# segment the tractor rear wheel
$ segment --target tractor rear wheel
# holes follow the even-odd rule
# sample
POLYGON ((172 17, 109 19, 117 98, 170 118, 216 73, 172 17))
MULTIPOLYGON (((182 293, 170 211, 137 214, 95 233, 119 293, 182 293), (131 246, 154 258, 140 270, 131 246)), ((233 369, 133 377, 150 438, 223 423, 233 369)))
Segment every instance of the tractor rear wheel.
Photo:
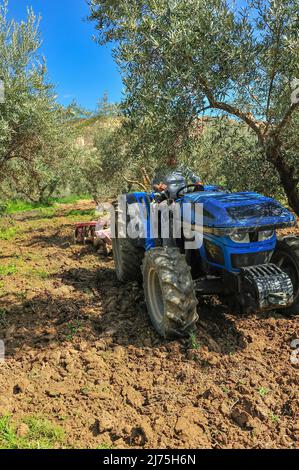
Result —
POLYGON ((168 247, 158 247, 150 250, 146 253, 143 263, 143 274, 145 298, 149 315, 153 325, 158 333, 165 338, 169 338, 179 336, 185 336, 194 330, 198 317, 196 308, 197 302, 192 276, 184 255, 181 254, 178 248, 168 247))
POLYGON ((299 315, 299 237, 293 236, 287 236, 277 240, 277 245, 272 257, 271 262, 278 266, 280 268, 289 276, 292 282, 293 286, 293 291, 294 299, 292 304, 288 307, 281 309, 286 315, 299 315))
POLYGON ((112 240, 112 244, 113 256, 115 264, 116 275, 119 281, 123 282, 138 281, 142 281, 142 277, 141 266, 144 255, 144 251, 141 247, 136 246, 135 241, 129 238, 119 238, 117 231, 117 222, 121 216, 121 214, 117 204, 114 205, 115 211, 115 219, 116 223, 115 232, 115 236, 112 240))

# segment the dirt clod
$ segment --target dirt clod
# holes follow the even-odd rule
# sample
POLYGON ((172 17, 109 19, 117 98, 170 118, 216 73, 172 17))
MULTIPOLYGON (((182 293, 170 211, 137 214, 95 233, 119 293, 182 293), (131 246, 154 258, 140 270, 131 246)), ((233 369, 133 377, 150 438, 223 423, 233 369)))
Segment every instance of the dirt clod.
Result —
POLYGON ((298 448, 299 434, 297 419, 299 412, 299 368, 291 362, 292 341, 299 337, 299 319, 271 312, 239 316, 232 315, 217 299, 201 300, 198 311, 200 318, 194 338, 168 342, 158 336, 153 329, 144 307, 142 289, 135 283, 122 285, 116 279, 112 257, 100 255, 90 246, 72 245, 73 223, 82 219, 67 216, 74 209, 80 211, 94 207, 89 201, 59 208, 55 216, 46 219, 39 213, 22 214, 18 221, 18 239, 0 241, 1 264, 15 266, 14 273, 0 278, 0 311, 5 312, 5 323, 0 322, 0 338, 5 340, 5 362, 0 365, 0 417, 12 415, 19 437, 29 437, 23 417, 37 415, 59 424, 65 432, 64 447, 163 448, 298 448))
POLYGON ((27 436, 29 434, 30 430, 27 424, 23 423, 22 423, 18 426, 17 431, 17 436, 21 438, 23 438, 27 436))

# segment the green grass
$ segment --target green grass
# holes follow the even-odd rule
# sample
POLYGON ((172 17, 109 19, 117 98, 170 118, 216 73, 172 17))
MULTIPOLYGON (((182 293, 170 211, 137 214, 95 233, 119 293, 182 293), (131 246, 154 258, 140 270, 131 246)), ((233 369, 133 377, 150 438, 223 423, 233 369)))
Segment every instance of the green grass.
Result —
POLYGON ((49 272, 43 269, 31 268, 27 269, 25 269, 25 273, 24 273, 26 277, 30 277, 38 279, 46 279, 50 277, 51 275, 49 272))
POLYGON ((51 200, 58 204, 70 204, 75 203, 81 200, 90 200, 93 198, 89 195, 84 194, 82 195, 72 195, 61 198, 51 200))
MULTIPOLYGON (((16 264, 0 265, 0 279, 9 276, 11 276, 17 273, 24 276, 28 278, 40 279, 44 280, 49 278, 53 273, 47 270, 42 267, 33 267, 29 265, 25 261, 21 260, 16 264)), ((15 294, 18 298, 22 298, 27 295, 23 292, 19 292, 15 294)), ((0 289, 4 289, 4 284, 0 282, 0 289)))
POLYGON ((104 442, 104 443, 101 444, 97 447, 95 448, 98 450, 113 450, 115 447, 113 445, 109 445, 109 444, 104 442))
POLYGON ((190 333, 189 338, 189 344, 191 348, 191 349, 195 349, 196 350, 200 349, 200 345, 198 341, 197 340, 196 334, 194 333, 190 333))
POLYGON ((12 214, 18 212, 22 212, 34 210, 45 210, 45 213, 54 206, 58 204, 71 204, 76 202, 80 200, 88 200, 92 199, 91 196, 84 194, 86 195, 72 195, 60 198, 52 198, 46 203, 34 203, 26 201, 18 200, 12 200, 7 202, 5 212, 7 214, 12 214))
POLYGON ((223 385, 222 384, 221 388, 224 393, 229 393, 230 391, 230 390, 227 386, 223 385))
POLYGON ((42 207, 38 209, 39 215, 42 217, 40 218, 46 219, 51 218, 56 215, 56 207, 52 206, 48 206, 50 207, 42 207))
POLYGON ((74 336, 78 334, 82 328, 82 325, 80 321, 76 320, 74 320, 67 325, 66 338, 68 341, 72 341, 74 337, 74 336))
POLYGON ((10 215, 15 213, 24 212, 35 210, 39 212, 44 218, 46 218, 55 214, 56 209, 54 205, 52 204, 35 204, 22 201, 10 201, 7 206, 6 214, 10 215))
POLYGON ((260 387, 258 391, 261 397, 265 397, 269 392, 269 389, 268 389, 264 387, 260 387))
POLYGON ((0 265, 0 277, 4 277, 12 275, 16 273, 17 272, 17 268, 16 265, 12 264, 8 264, 10 265, 0 265))
POLYGON ((81 216, 95 216, 95 209, 80 210, 74 209, 72 210, 70 210, 66 215, 66 217, 81 216))
POLYGON ((50 449, 58 446, 58 445, 63 443, 65 437, 62 428, 43 418, 31 416, 23 419, 22 421, 28 428, 27 434, 23 437, 18 436, 17 427, 12 421, 10 416, 5 416, 0 418, 0 449, 50 449))
POLYGON ((279 417, 272 412, 271 412, 269 416, 270 420, 275 423, 278 423, 280 421, 279 417))
POLYGON ((10 241, 16 237, 18 231, 16 227, 10 227, 8 228, 0 228, 0 240, 10 241))
POLYGON ((7 203, 6 214, 10 214, 18 212, 30 211, 36 209, 46 208, 49 207, 49 204, 33 203, 20 200, 12 200, 7 203))

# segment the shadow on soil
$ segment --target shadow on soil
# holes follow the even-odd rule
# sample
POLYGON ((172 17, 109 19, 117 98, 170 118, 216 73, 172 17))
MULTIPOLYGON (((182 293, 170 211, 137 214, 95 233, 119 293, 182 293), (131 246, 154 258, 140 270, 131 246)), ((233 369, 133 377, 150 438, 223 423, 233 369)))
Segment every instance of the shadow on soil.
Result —
MULTIPOLYGON (((107 286, 108 289, 106 293, 108 297, 110 295, 109 288, 120 285, 119 284, 115 277, 115 270, 108 266, 108 264, 111 260, 111 258, 106 258, 107 267, 101 267, 101 269, 75 268, 71 268, 59 273, 53 275, 52 278, 62 281, 66 285, 73 287, 77 291, 85 292, 91 289, 98 292, 98 295, 100 295, 99 289, 103 286, 107 286)), ((86 254, 94 253, 89 248, 86 254)), ((103 292, 102 295, 105 301, 105 292, 103 292)))
POLYGON ((40 246, 41 248, 54 247, 65 249, 68 248, 74 248, 74 252, 69 254, 70 258, 74 260, 82 259, 86 256, 88 256, 91 254, 97 254, 95 249, 91 243, 84 245, 74 243, 73 230, 73 224, 66 224, 62 226, 64 230, 67 229, 68 233, 64 235, 61 235, 61 227, 53 233, 49 235, 43 234, 46 230, 44 229, 38 229, 34 231, 37 234, 32 237, 30 241, 26 246, 29 247, 36 246, 40 246), (77 251, 78 246, 80 249, 77 251))
MULTIPOLYGON (((15 351, 23 347, 36 349, 47 348, 54 342, 62 343, 66 341, 87 341, 91 345, 99 339, 108 335, 112 336, 112 344, 125 346, 132 345, 139 348, 164 346, 172 343, 161 339, 155 332, 151 326, 146 309, 143 296, 142 288, 137 282, 124 285, 118 282, 110 259, 101 259, 103 266, 99 269, 77 268, 66 270, 52 277, 61 285, 70 286, 74 289, 74 296, 69 298, 56 296, 47 291, 31 300, 12 304, 5 308, 5 317, 7 321, 4 327, 0 325, 0 336, 5 337, 8 330, 7 345, 7 355, 13 355, 15 351)), ((211 352, 223 355, 233 354, 245 348, 247 344, 247 340, 241 329, 238 320, 228 315, 225 307, 219 304, 201 302, 199 306, 199 320, 194 340, 199 347, 204 346, 211 352)), ((179 342, 184 351, 192 348, 189 338, 179 342)))
POLYGON ((14 221, 19 222, 23 222, 40 220, 45 219, 50 220, 59 217, 58 213, 53 213, 49 214, 45 213, 44 214, 38 210, 34 210, 34 211, 27 212, 23 212, 12 214, 11 217, 14 221))
MULTIPOLYGON (((49 235, 42 235, 45 229, 39 229, 34 231, 38 235, 34 235, 26 246, 28 247, 37 246, 44 248, 51 246, 62 248, 69 248, 71 244, 72 240, 69 234, 65 235, 61 235, 61 227, 57 231, 49 235)), ((63 228, 66 229, 69 227, 72 227, 72 223, 68 225, 64 225, 63 228)))
POLYGON ((94 319, 88 312, 90 306, 90 302, 86 300, 75 300, 62 298, 51 298, 51 296, 44 295, 42 296, 37 296, 31 300, 12 305, 10 308, 0 309, 5 312, 5 324, 0 326, 0 337, 4 338, 6 347, 6 352, 7 356, 13 356, 17 350, 40 349, 46 349, 50 347, 52 343, 62 343, 80 338, 85 340, 94 341, 101 332, 99 320, 95 315, 94 319))

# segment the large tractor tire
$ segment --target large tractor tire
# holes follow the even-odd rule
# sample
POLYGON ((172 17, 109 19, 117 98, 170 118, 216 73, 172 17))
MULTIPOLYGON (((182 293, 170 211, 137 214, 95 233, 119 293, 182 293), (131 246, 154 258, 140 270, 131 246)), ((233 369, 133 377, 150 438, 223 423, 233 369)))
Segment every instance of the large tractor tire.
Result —
POLYGON ((158 247, 150 250, 145 254, 143 265, 143 277, 145 298, 149 315, 153 325, 158 333, 165 338, 170 338, 180 336, 185 336, 194 330, 198 318, 197 311, 197 301, 192 276, 184 255, 181 254, 178 248, 166 247, 158 247))
MULTIPOLYGON (((142 275, 141 266, 144 255, 144 249, 137 246, 135 240, 128 238, 118 238, 117 227, 115 229, 115 238, 112 239, 113 256, 115 264, 116 275, 119 281, 123 282, 138 281, 142 281, 142 275)), ((115 220, 117 221, 121 214, 116 203, 115 206, 115 220)))
POLYGON ((293 236, 287 236, 277 240, 277 245, 272 257, 271 262, 281 268, 290 278, 292 282, 293 286, 294 299, 292 304, 288 307, 281 309, 286 315, 299 315, 299 237, 293 236))

